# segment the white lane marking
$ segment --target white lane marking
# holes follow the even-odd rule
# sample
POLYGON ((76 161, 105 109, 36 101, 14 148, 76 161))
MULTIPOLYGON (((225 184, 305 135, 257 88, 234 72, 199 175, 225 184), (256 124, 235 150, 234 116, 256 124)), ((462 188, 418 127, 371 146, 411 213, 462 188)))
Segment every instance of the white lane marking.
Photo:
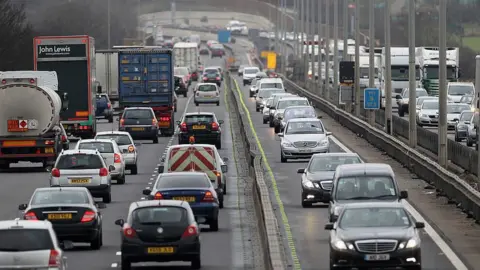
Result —
POLYGON ((146 187, 144 188, 146 189, 150 189, 150 187, 148 186, 146 187))
POLYGON ((121 251, 117 251, 116 254, 116 256, 121 256, 121 251))
POLYGON ((154 173, 153 172, 152 177, 155 177, 156 175, 156 173, 154 173))
POLYGON ((141 200, 145 200, 146 198, 145 197, 141 197, 141 200))
POLYGON ((111 268, 117 268, 118 267, 118 263, 112 263, 111 266, 111 268))
POLYGON ((152 177, 151 176, 150 181, 153 181, 154 179, 154 177, 152 177))
MULTIPOLYGON (((412 215, 417 221, 425 223, 424 231, 426 232, 448 259, 457 270, 469 270, 466 266, 456 254, 450 247, 433 228, 422 216, 408 201, 402 200, 405 207, 412 215)), ((353 152, 346 146, 340 142, 336 137, 330 136, 330 139, 343 150, 349 153, 353 152)))
POLYGON ((152 185, 152 182, 148 182, 148 185, 152 185))

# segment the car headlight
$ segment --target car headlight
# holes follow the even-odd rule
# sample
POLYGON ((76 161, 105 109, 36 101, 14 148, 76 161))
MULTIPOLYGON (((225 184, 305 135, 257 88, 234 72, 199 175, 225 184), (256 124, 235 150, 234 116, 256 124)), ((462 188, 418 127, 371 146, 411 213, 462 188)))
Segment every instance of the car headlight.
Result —
POLYGON ((284 141, 281 143, 283 147, 293 147, 293 144, 287 141, 284 141))
POLYGON ((311 181, 307 180, 306 179, 303 183, 304 186, 308 188, 313 188, 315 187, 313 183, 311 181))
POLYGON ((400 243, 398 248, 401 249, 415 248, 416 247, 419 245, 419 241, 415 239, 411 239, 405 242, 400 243))
POLYGON ((335 216, 339 216, 340 213, 342 209, 339 207, 335 207, 334 210, 334 214, 335 216))
POLYGON ((354 250, 354 248, 353 244, 349 243, 347 245, 344 241, 338 240, 337 240, 332 243, 334 248, 340 250, 345 250, 349 249, 350 250, 354 250))
POLYGON ((427 118, 428 116, 429 115, 423 114, 421 114, 421 117, 427 118))
POLYGON ((329 144, 329 143, 328 139, 324 139, 326 140, 322 140, 320 143, 321 146, 325 146, 329 144))
POLYGON ((283 118, 283 113, 278 113, 277 115, 276 113, 276 118, 281 119, 283 118))

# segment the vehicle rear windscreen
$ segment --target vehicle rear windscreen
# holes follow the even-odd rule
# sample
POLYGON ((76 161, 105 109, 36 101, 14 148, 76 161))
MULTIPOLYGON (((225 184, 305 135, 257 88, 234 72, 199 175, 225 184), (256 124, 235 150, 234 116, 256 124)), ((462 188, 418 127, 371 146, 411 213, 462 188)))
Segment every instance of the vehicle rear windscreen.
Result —
POLYGON ((283 87, 282 83, 261 83, 260 85, 260 89, 265 88, 274 88, 283 89, 283 87))
POLYGON ((101 153, 114 153, 113 143, 99 142, 80 142, 79 147, 77 148, 82 149, 93 150, 97 150, 101 153))
POLYGON ((281 90, 268 90, 262 91, 261 89, 258 93, 258 96, 261 98, 265 98, 263 99, 269 98, 272 94, 277 93, 281 93, 285 91, 281 90))
POLYGON ((106 96, 98 95, 97 94, 96 99, 97 102, 108 103, 108 100, 106 96))
POLYGON ((177 176, 175 172, 170 174, 166 174, 162 175, 157 184, 156 189, 175 188, 207 188, 211 187, 210 181, 207 177, 202 174, 188 175, 182 174, 177 176))
POLYGON ((153 117, 152 112, 149 110, 140 109, 138 110, 126 110, 124 113, 123 118, 128 119, 152 119, 153 117))
POLYGON ((137 224, 141 224, 145 225, 150 224, 171 224, 186 223, 188 220, 188 214, 186 209, 180 207, 170 206, 158 206, 154 207, 144 207, 136 209, 132 214, 133 225, 137 224))
POLYGON ((46 229, 5 229, 0 231, 0 252, 22 252, 27 251, 48 250, 55 249, 49 231, 46 229))
POLYGON ((214 117, 211 115, 188 115, 185 117, 185 121, 187 124, 200 123, 210 123, 214 121, 214 117))
POLYGON ((88 204, 89 200, 86 191, 82 190, 61 190, 56 189, 52 190, 42 190, 35 192, 35 193, 30 204, 33 205, 58 204, 88 204))
POLYGON ((205 69, 204 72, 206 74, 217 74, 219 73, 218 69, 205 69))
POLYGON ((60 169, 98 169, 103 168, 103 164, 99 156, 90 154, 74 154, 70 155, 62 155, 57 163, 56 168, 60 169))
POLYGON ((104 134, 102 135, 97 135, 96 138, 99 139, 109 139, 114 141, 120 146, 133 144, 133 143, 127 135, 111 134, 104 134))
POLYGON ((278 103, 277 109, 284 109, 291 106, 296 106, 309 105, 307 100, 280 100, 278 103))
POLYGON ((249 69, 244 69, 244 73, 247 74, 255 74, 259 71, 258 69, 254 69, 248 68, 249 69))
POLYGON ((215 85, 201 85, 198 87, 198 91, 205 92, 210 92, 217 91, 217 89, 215 85))

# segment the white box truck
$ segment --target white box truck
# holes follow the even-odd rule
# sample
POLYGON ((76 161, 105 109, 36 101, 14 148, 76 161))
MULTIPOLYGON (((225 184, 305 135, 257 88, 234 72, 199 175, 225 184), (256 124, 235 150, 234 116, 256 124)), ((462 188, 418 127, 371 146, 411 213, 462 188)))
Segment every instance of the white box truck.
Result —
POLYGON ((199 60, 199 52, 198 48, 197 43, 191 42, 180 42, 175 44, 173 48, 174 54, 175 67, 188 67, 190 70, 191 74, 190 74, 192 81, 197 81, 199 76, 198 72, 199 72, 198 68, 200 63, 199 60))
POLYGON ((97 50, 95 55, 96 75, 96 81, 102 86, 102 90, 107 93, 111 101, 117 101, 118 99, 118 52, 113 51, 109 50, 97 50))

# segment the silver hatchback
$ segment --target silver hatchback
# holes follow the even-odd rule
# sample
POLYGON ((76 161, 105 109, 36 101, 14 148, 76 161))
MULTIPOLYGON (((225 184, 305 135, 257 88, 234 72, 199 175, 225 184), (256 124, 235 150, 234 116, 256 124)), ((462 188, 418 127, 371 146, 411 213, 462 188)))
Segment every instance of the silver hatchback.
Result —
POLYGON ((18 218, 13 220, 0 221, 0 249, 0 269, 52 269, 65 270, 67 267, 67 260, 61 247, 59 246, 57 238, 52 225, 49 221, 38 221, 34 222, 27 220, 21 220, 18 218))
POLYGON ((111 203, 111 172, 115 170, 114 166, 107 166, 99 151, 95 150, 89 150, 77 149, 75 150, 67 150, 61 152, 57 159, 54 167, 51 172, 50 182, 50 186, 86 187, 89 190, 93 197, 98 197, 102 198, 104 203, 111 203))
POLYGON ((194 102, 196 106, 197 106, 202 103, 213 103, 217 105, 218 107, 220 104, 220 96, 218 88, 216 84, 212 83, 199 83, 196 87, 194 98, 194 102))
POLYGON ((125 160, 126 170, 130 170, 132 175, 136 175, 138 172, 138 168, 137 164, 138 156, 137 147, 141 143, 135 143, 133 139, 128 132, 118 131, 105 131, 103 132, 97 132, 95 139, 110 139, 115 141, 120 149, 125 160))

